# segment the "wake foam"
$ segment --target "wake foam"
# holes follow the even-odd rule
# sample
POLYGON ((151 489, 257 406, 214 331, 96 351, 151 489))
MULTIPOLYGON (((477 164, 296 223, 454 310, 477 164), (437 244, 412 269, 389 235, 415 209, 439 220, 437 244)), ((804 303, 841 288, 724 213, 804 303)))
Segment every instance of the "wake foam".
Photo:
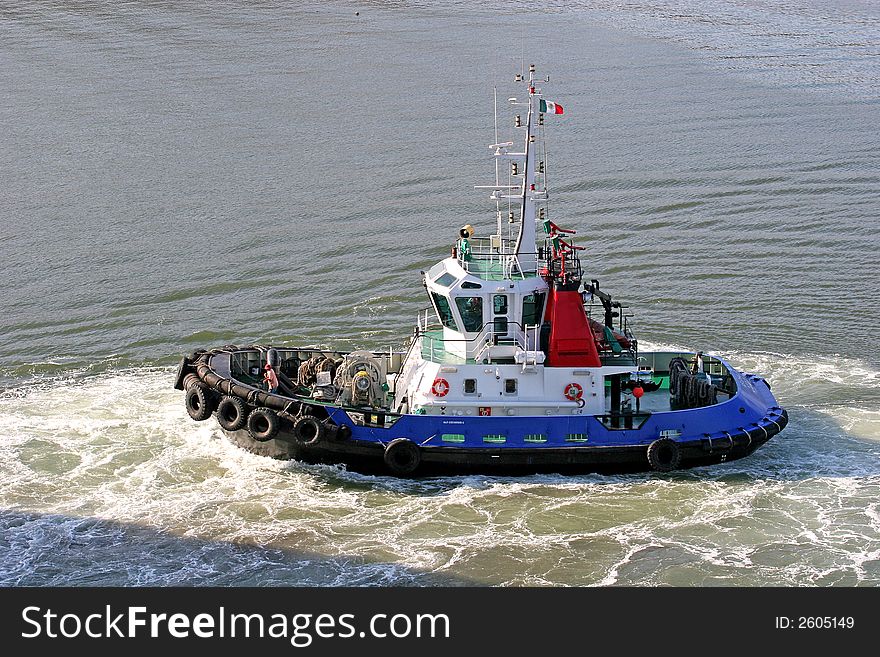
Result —
POLYGON ((701 584, 879 584, 878 553, 880 549, 880 466, 876 410, 864 402, 878 389, 878 372, 860 361, 790 355, 727 353, 733 364, 765 375, 793 415, 788 429, 746 460, 667 475, 488 477, 441 477, 412 481, 351 473, 340 467, 307 465, 255 456, 228 443, 213 421, 194 423, 185 413, 182 393, 173 389, 171 368, 140 368, 50 380, 5 391, 0 397, 0 516, 5 556, 0 559, 0 583, 203 584, 297 584, 356 585, 489 583, 502 585, 701 584))

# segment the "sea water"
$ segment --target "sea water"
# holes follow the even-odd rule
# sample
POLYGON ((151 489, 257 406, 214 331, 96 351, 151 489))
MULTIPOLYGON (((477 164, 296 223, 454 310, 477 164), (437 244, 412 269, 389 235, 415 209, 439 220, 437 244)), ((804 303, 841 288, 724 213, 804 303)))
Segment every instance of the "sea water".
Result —
POLYGON ((877 585, 880 581, 880 269, 877 264, 880 191, 880 12, 873 3, 852 1, 594 2, 263 3, 238 9, 224 4, 40 2, 0 7, 0 291, 0 583, 7 585, 89 584, 522 585, 877 585), (468 222, 487 235, 494 223, 493 207, 473 185, 492 181, 493 85, 499 89, 501 137, 513 136, 505 99, 518 93, 511 76, 535 62, 546 96, 565 105, 565 116, 547 118, 550 217, 577 232, 586 272, 626 303, 642 345, 721 353, 739 367, 766 376, 792 421, 785 431, 746 460, 663 475, 491 477, 449 477, 404 481, 257 457, 228 444, 215 422, 192 423, 172 382, 180 353, 231 342, 380 349, 403 346, 425 300, 418 273, 448 254, 459 226, 468 222))

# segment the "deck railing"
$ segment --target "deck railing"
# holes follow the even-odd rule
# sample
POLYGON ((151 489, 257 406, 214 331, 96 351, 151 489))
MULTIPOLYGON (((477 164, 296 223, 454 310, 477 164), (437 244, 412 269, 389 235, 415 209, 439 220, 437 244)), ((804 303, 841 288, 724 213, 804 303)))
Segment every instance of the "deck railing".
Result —
MULTIPOLYGON (((445 364, 457 364, 469 361, 480 362, 485 358, 487 362, 492 362, 492 348, 505 345, 518 347, 524 351, 527 359, 532 354, 530 365, 536 365, 537 356, 534 352, 541 351, 541 326, 536 324, 524 326, 517 322, 508 322, 508 331, 503 334, 495 334, 493 321, 485 323, 475 338, 445 338, 443 334, 443 325, 435 320, 433 307, 427 307, 418 314, 415 341, 420 343, 423 358, 435 362, 445 364)), ((597 342, 596 346, 602 365, 635 365, 639 362, 638 343, 631 337, 631 347, 615 351, 607 342, 597 342)))
POLYGON ((523 252, 515 253, 515 240, 492 236, 487 238, 472 238, 468 239, 469 249, 466 253, 456 248, 455 254, 458 262, 464 270, 485 280, 524 279, 536 276, 544 264, 539 254, 533 252, 527 253, 523 252), (524 266, 524 262, 532 262, 532 266, 524 266), (523 256, 537 256, 537 267, 535 264, 536 258, 523 256))
POLYGON ((485 323, 474 338, 446 338, 443 334, 443 325, 431 321, 430 308, 419 313, 415 341, 419 342, 423 359, 442 364, 455 364, 469 361, 490 363, 502 359, 507 360, 513 358, 513 351, 504 347, 518 348, 525 352, 524 363, 534 365, 537 359, 536 352, 540 350, 538 325, 523 326, 517 322, 508 322, 506 333, 496 333, 494 321, 485 323), (499 351, 509 352, 508 356, 498 356, 499 351))

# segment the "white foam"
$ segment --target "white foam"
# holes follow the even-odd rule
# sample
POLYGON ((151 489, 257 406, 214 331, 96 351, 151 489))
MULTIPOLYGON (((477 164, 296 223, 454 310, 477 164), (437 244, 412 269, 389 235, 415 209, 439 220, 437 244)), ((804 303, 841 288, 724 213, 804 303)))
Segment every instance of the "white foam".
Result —
MULTIPOLYGON (((1 559, 5 583, 32 582, 37 562, 72 540, 92 547, 110 541, 119 557, 107 583, 259 582, 342 584, 424 583, 426 576, 447 576, 456 581, 511 585, 720 583, 799 584, 835 581, 880 583, 870 562, 878 550, 878 506, 880 475, 877 444, 863 439, 876 435, 877 413, 855 405, 804 406, 794 413, 790 429, 747 460, 670 475, 487 477, 444 477, 412 481, 347 472, 344 468, 276 461, 251 454, 228 443, 213 420, 196 424, 184 413, 182 393, 171 388, 173 372, 163 368, 126 370, 47 381, 0 395, 0 507, 22 513, 42 513, 44 519, 9 528, 18 553, 14 564, 1 559), (126 538, 85 517, 201 540, 171 570, 161 554, 127 565, 126 538), (255 552, 218 554, 215 545, 263 546, 255 552), (222 561, 234 561, 242 573, 230 575, 222 561), (288 551, 314 556, 289 563, 288 551)), ((731 354, 731 358, 795 383, 781 386, 796 404, 803 383, 828 366, 827 361, 760 354, 731 354)), ((839 383, 823 376, 816 386, 843 386, 846 398, 856 398, 862 382, 876 371, 852 361, 839 383)), ((99 577, 97 563, 82 565, 85 577, 99 577)), ((40 581, 65 583, 63 572, 40 581)))

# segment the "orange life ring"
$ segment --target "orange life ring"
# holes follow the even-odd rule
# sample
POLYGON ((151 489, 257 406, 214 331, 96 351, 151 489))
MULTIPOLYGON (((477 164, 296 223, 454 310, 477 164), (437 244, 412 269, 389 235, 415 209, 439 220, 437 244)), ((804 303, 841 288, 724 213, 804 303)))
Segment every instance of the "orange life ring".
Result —
POLYGON ((578 383, 572 382, 565 387, 564 396, 571 401, 577 401, 581 399, 583 395, 583 388, 578 383))
POLYGON ((434 380, 432 385, 431 390, 434 396, 439 397, 443 397, 447 395, 450 389, 448 381, 439 377, 434 380))

